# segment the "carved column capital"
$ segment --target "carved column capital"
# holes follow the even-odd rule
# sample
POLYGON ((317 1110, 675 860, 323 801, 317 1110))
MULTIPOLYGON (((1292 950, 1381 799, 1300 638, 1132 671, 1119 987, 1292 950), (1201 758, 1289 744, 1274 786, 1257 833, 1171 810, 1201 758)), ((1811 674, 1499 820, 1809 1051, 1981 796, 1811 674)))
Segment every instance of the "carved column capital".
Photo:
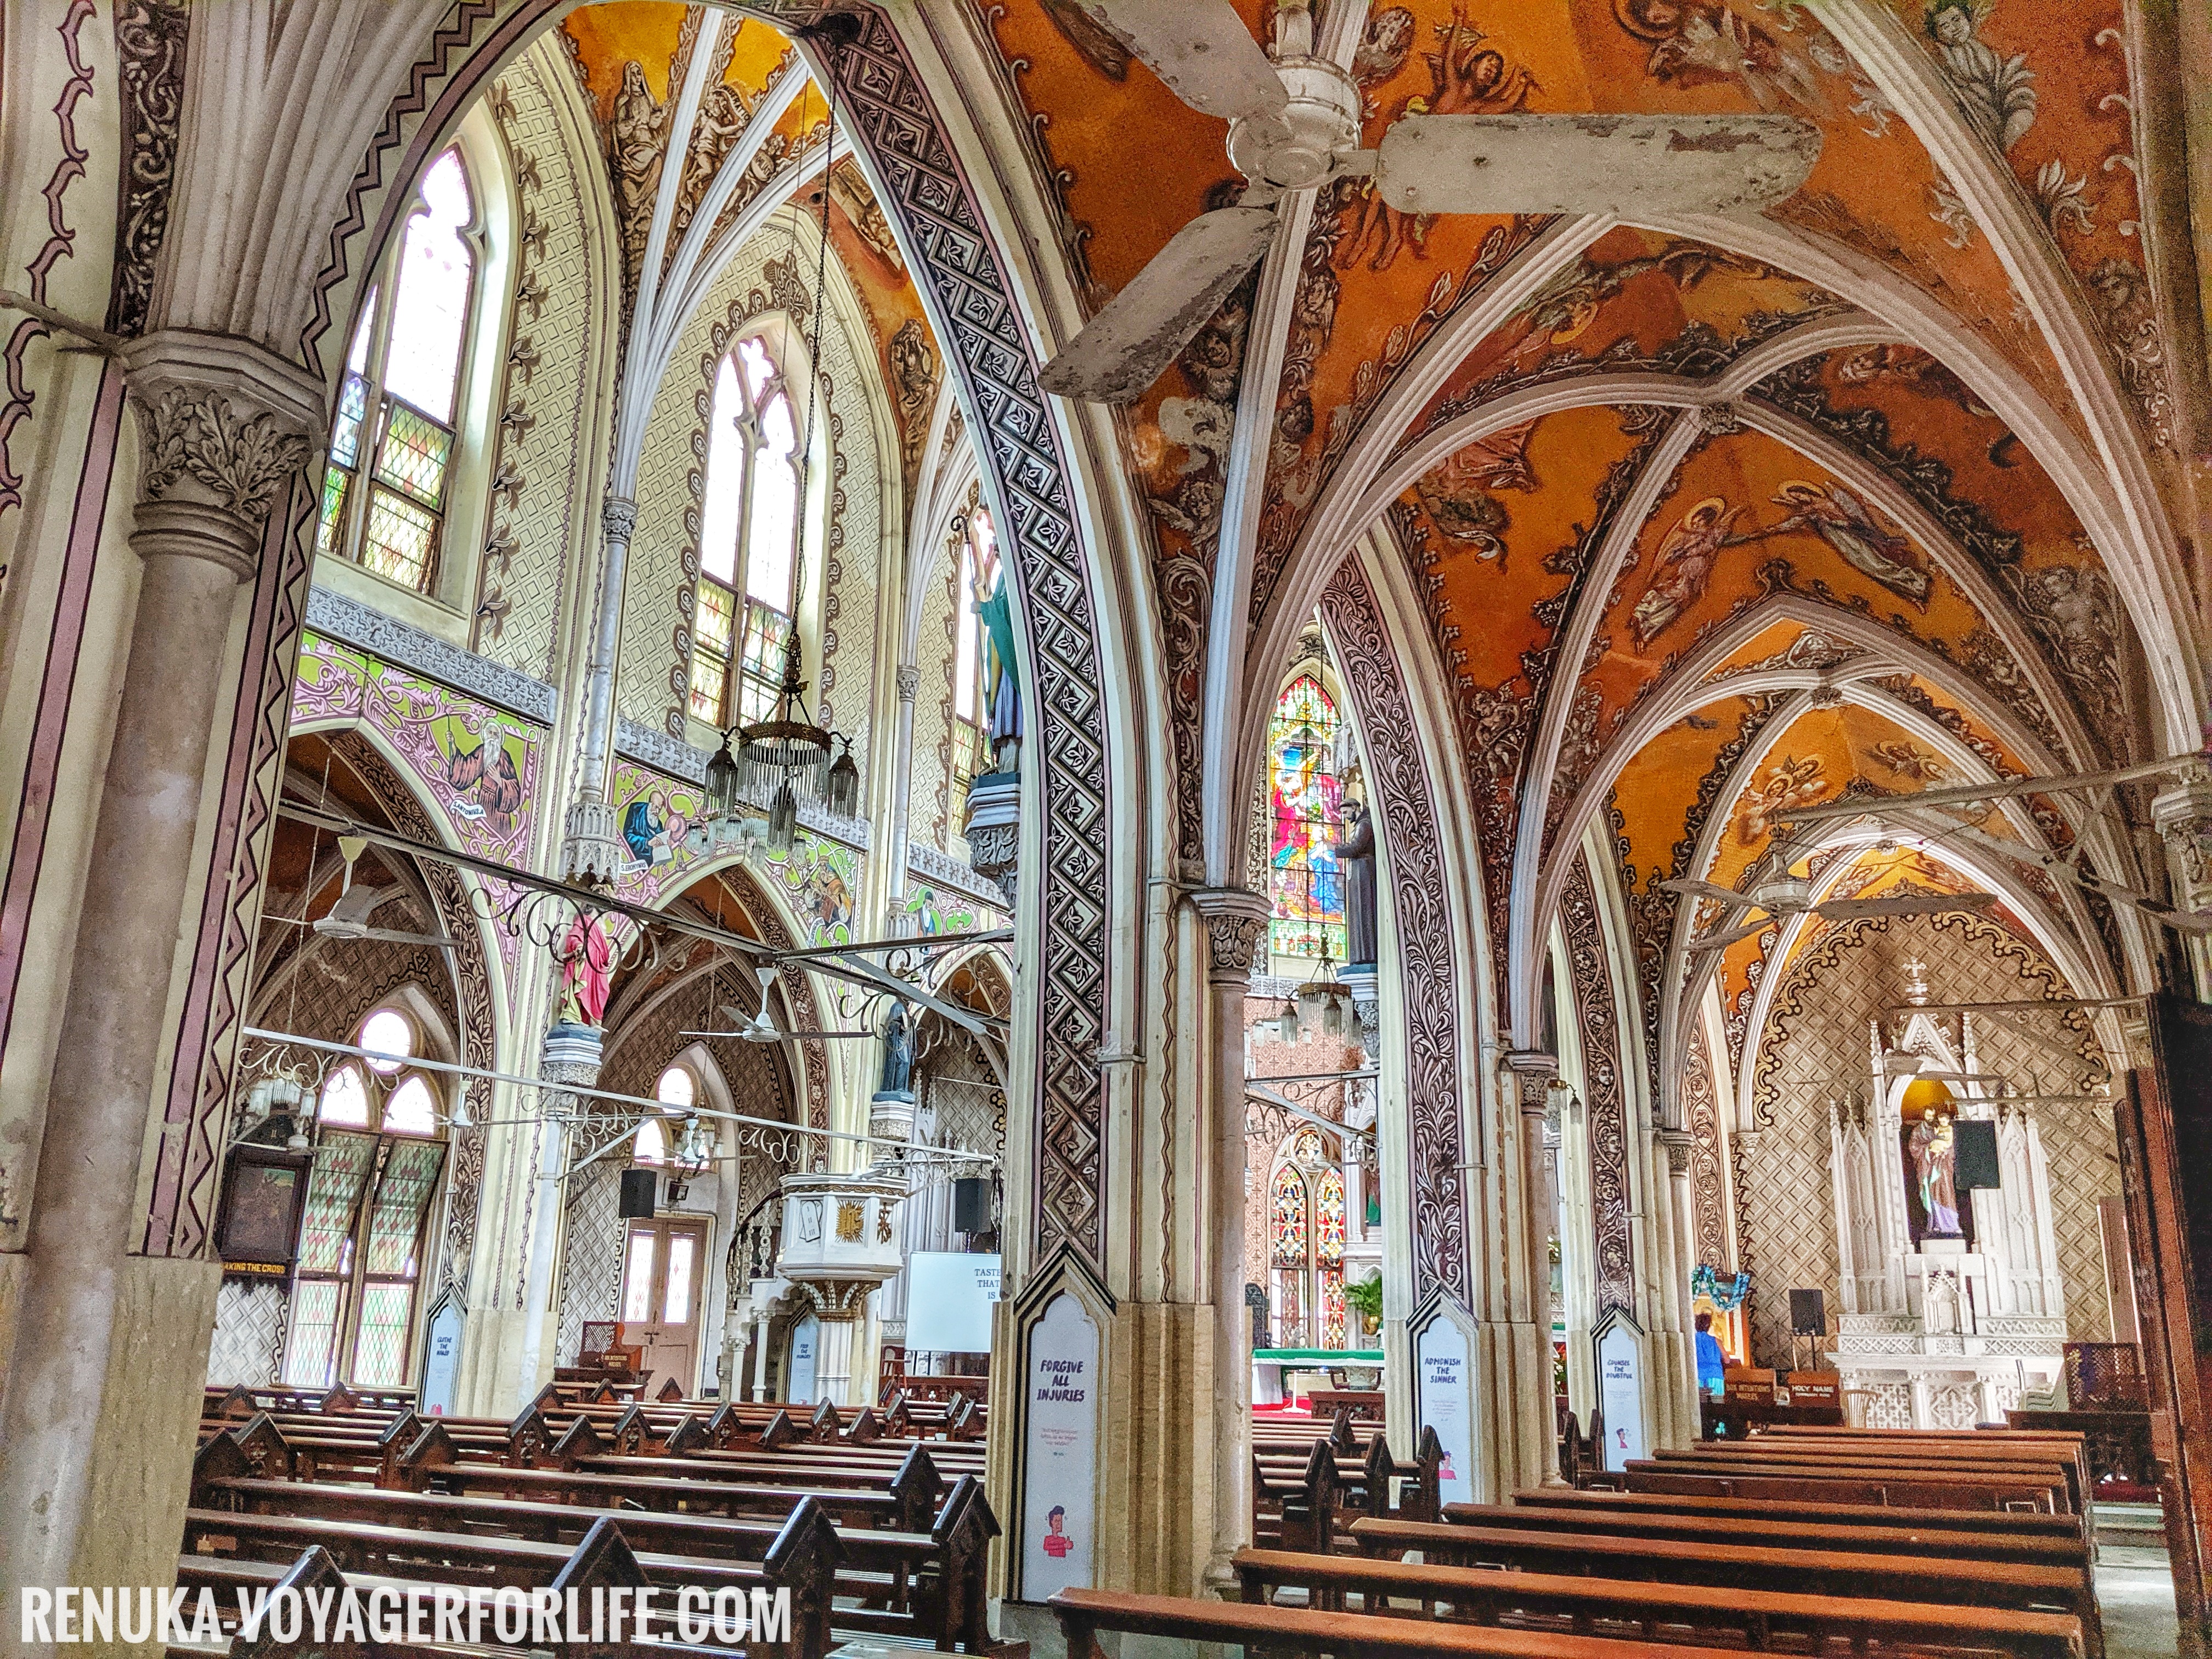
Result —
POLYGON ((2166 844, 2177 902, 2188 909, 2212 907, 2212 779, 2200 775, 2159 794, 2152 803, 2153 822, 2166 844))
POLYGON ((896 678, 897 694, 901 701, 911 702, 916 699, 921 681, 921 672, 916 665, 902 664, 896 668, 896 678))
POLYGON ((605 534, 611 539, 627 543, 632 538, 638 514, 636 504, 632 499, 610 494, 602 502, 602 525, 605 534))
POLYGON ((1191 902, 1207 927, 1212 979, 1216 983, 1248 981, 1272 910, 1266 896, 1241 887, 1203 888, 1190 894, 1191 902))
POLYGON ((141 437, 139 489, 131 544, 142 557, 180 556, 210 560, 243 581, 256 571, 270 514, 319 443, 325 421, 323 388, 303 371, 249 341, 168 329, 133 340, 121 352, 126 384, 141 437))
POLYGON ((1558 1078, 1559 1062, 1557 1054, 1534 1049, 1507 1050, 1503 1059, 1507 1072, 1516 1079, 1518 1110, 1525 1116, 1556 1117, 1556 1106, 1552 1100, 1548 1085, 1558 1078))
POLYGON ((1659 1129, 1656 1137, 1665 1152, 1669 1176, 1682 1179, 1689 1175, 1694 1138, 1690 1131, 1680 1129, 1659 1129))

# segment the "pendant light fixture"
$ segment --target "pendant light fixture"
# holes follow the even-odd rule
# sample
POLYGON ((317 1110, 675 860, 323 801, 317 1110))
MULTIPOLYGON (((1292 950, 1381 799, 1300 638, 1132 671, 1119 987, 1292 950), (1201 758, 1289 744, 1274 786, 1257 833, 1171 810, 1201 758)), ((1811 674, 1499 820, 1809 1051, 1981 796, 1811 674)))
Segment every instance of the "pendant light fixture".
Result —
MULTIPOLYGON (((826 714, 809 710, 800 628, 796 613, 785 643, 782 683, 765 719, 727 728, 706 770, 706 791, 710 817, 733 821, 742 799, 767 799, 767 844, 772 857, 787 857, 796 842, 801 800, 818 801, 830 813, 851 818, 859 813, 860 781, 849 737, 831 728, 826 714)), ((826 270, 830 232, 829 176, 836 149, 834 85, 844 39, 824 32, 830 58, 824 93, 827 112, 817 269, 811 297, 812 337, 809 340, 805 319, 798 319, 801 343, 806 348, 809 375, 807 418, 799 453, 799 505, 804 515, 811 479, 821 382, 820 353, 826 330, 826 270)), ((804 607, 805 590, 805 542, 803 532, 795 535, 793 581, 794 612, 804 607)), ((829 544, 835 485, 823 489, 823 544, 829 544)))

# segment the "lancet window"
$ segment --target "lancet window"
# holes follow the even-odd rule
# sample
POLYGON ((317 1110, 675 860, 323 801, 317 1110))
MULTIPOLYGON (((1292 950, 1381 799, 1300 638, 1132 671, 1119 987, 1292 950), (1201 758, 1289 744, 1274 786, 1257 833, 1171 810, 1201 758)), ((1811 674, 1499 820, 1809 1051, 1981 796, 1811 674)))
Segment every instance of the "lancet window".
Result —
POLYGON ((287 1385, 322 1389, 339 1381, 362 1387, 398 1387, 408 1380, 427 1226, 444 1166, 443 1112, 435 1078, 410 1063, 420 1054, 421 1030, 402 1009, 386 1006, 368 1015, 354 1040, 368 1055, 343 1061, 325 1078, 317 1106, 318 1137, 310 1172, 283 1369, 287 1385))
POLYGON ((755 335, 740 341, 718 367, 712 396, 690 696, 691 716, 717 727, 766 719, 775 704, 786 647, 797 615, 796 559, 800 523, 799 434, 794 408, 782 370, 763 337, 755 335))
POLYGON ((317 535, 319 554, 347 558, 403 586, 429 593, 437 582, 459 443, 460 400, 478 295, 482 238, 472 185, 459 145, 444 150, 425 172, 398 246, 377 273, 356 323, 331 434, 317 535))
POLYGON ((1269 1186, 1271 1310, 1273 1338, 1277 1347, 1343 1349, 1347 1346, 1343 1266, 1346 1238, 1346 1189, 1324 1133, 1309 1127, 1294 1133, 1281 1150, 1269 1186))
POLYGON ((1270 950, 1276 956, 1345 960, 1346 940, 1344 897, 1336 860, 1335 842, 1341 832, 1341 792, 1333 758, 1340 721, 1336 704, 1316 677, 1304 673, 1283 690, 1270 723, 1267 781, 1270 831, 1268 892, 1272 906, 1270 950))

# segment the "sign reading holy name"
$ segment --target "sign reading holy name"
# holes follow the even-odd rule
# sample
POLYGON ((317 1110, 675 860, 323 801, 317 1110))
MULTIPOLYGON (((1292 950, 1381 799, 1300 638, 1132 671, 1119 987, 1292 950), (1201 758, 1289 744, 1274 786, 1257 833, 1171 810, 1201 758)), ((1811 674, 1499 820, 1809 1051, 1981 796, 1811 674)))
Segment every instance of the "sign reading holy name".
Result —
POLYGON ((1021 1552, 1021 1600, 1041 1602, 1061 1589, 1091 1584, 1096 1510, 1100 1340, 1097 1328, 1074 1297, 1064 1291, 1054 1297, 1030 1332, 1024 1401, 1025 1424, 1021 1552))

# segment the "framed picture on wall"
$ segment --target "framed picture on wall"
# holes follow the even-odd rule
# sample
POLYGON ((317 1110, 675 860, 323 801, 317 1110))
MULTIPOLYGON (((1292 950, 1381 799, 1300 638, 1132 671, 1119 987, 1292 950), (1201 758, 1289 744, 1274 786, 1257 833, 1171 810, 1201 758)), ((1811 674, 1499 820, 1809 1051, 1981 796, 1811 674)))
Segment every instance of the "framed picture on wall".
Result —
POLYGON ((309 1156, 277 1148, 242 1145, 233 1148, 225 1173, 216 1237, 226 1273, 259 1277, 288 1277, 295 1260, 308 1183, 309 1156))

